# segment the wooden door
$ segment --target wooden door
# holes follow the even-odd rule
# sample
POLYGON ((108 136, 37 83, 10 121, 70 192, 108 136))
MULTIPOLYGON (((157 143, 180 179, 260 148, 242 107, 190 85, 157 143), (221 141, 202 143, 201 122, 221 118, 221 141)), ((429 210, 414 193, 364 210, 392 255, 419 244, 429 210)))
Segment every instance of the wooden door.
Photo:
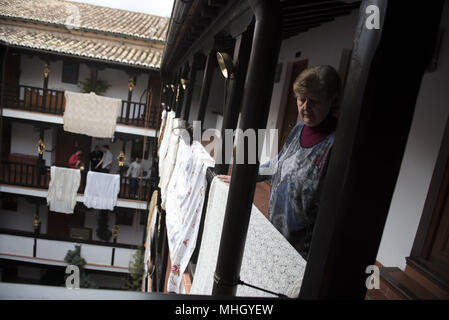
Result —
POLYGON ((4 160, 8 160, 9 158, 10 151, 11 147, 11 130, 12 130, 10 121, 3 121, 2 126, 2 133, 1 137, 2 141, 1 154, 1 159, 4 160))
POLYGON ((436 207, 432 215, 433 224, 434 228, 434 232, 428 234, 426 238, 428 244, 429 252, 426 265, 436 274, 438 274, 445 283, 449 284, 449 159, 446 164, 446 165, 443 183, 439 194, 436 207))
POLYGON ((296 124, 298 120, 298 113, 296 99, 295 95, 293 91, 293 84, 298 75, 305 69, 307 68, 308 63, 308 59, 304 59, 292 63, 292 69, 290 78, 286 84, 288 87, 288 96, 286 104, 286 107, 281 128, 280 127, 279 142, 279 151, 282 148, 289 134, 292 129, 296 124))
POLYGON ((410 255, 407 259, 407 265, 415 269, 441 287, 445 287, 446 293, 449 293, 449 120, 448 120, 437 160, 421 218, 410 255))
POLYGON ((63 237, 69 237, 69 226, 77 226, 82 227, 82 213, 75 209, 74 214, 68 214, 60 213, 49 211, 48 215, 47 228, 47 234, 52 236, 63 237))
POLYGON ((88 168, 88 158, 91 147, 92 138, 88 136, 79 134, 72 133, 64 131, 61 126, 57 131, 57 136, 55 161, 54 165, 61 167, 69 167, 68 161, 70 157, 78 148, 82 150, 82 158, 85 164, 86 168, 88 168))
POLYGON ((13 53, 9 53, 6 59, 5 74, 5 82, 6 88, 5 92, 6 98, 6 107, 13 107, 17 106, 19 98, 19 89, 20 67, 20 55, 13 53))

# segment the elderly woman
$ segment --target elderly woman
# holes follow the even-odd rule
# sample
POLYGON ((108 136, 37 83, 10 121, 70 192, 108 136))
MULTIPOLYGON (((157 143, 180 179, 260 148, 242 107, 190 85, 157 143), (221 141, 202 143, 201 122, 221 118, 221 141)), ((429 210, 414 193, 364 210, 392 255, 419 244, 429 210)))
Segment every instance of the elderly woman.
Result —
MULTIPOLYGON (((316 66, 304 70, 297 78, 294 83, 293 88, 297 101, 297 106, 300 120, 291 131, 280 153, 268 162, 260 166, 258 181, 272 178, 269 200, 268 216, 272 224, 278 229, 303 257, 307 260, 315 219, 317 214, 321 190, 331 149, 333 145, 337 121, 336 116, 339 107, 341 95, 341 82, 338 74, 332 66, 316 66), (265 176, 264 169, 275 167, 274 174, 265 176)), ((229 176, 219 176, 222 180, 229 181, 229 176)))

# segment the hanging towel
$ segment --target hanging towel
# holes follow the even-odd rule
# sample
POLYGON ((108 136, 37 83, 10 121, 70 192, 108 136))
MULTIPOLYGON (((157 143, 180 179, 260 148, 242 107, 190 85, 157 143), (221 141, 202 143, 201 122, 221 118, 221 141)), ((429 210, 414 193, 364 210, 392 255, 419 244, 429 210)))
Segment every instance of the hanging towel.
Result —
POLYGON ((90 93, 80 93, 65 91, 65 97, 66 101, 65 110, 63 117, 64 127, 65 131, 86 135, 99 138, 110 138, 114 135, 117 119, 121 105, 121 100, 113 98, 99 96, 92 92, 90 93))
MULTIPOLYGON (((162 126, 159 138, 160 144, 159 143, 158 155, 160 159, 164 158, 166 155, 168 148, 169 143, 167 142, 170 134, 168 133, 172 131, 173 125, 173 120, 175 117, 175 112, 171 111, 170 113, 169 111, 165 117, 165 120, 163 124, 163 128, 162 126)), ((162 161, 159 161, 159 172, 161 172, 163 164, 162 161)))
POLYGON ((159 156, 159 152, 165 129, 167 122, 168 112, 165 110, 163 110, 161 114, 161 123, 160 128, 158 132, 158 136, 157 152, 159 156))
POLYGON ((97 172, 89 171, 87 175, 87 180, 85 189, 84 194, 84 205, 89 208, 92 208, 100 210, 113 210, 117 202, 117 197, 120 190, 120 176, 117 174, 109 174, 97 172))
POLYGON ((161 191, 161 205, 162 209, 166 210, 166 193, 172 174, 176 161, 179 142, 181 140, 182 130, 178 130, 186 127, 186 121, 181 119, 175 118, 173 120, 173 124, 172 128, 169 132, 167 153, 164 158, 159 158, 159 163, 163 162, 162 171, 160 171, 160 176, 159 187, 161 191))
POLYGON ((199 142, 195 141, 191 146, 186 144, 182 138, 179 143, 176 166, 175 167, 167 191, 166 214, 166 222, 167 234, 171 265, 167 286, 167 292, 183 293, 182 276, 195 249, 205 196, 206 186, 206 172, 207 168, 214 165, 214 161, 199 142))
POLYGON ((155 231, 155 227, 157 214, 157 208, 155 205, 152 209, 151 213, 148 218, 148 231, 146 235, 145 247, 144 258, 144 266, 145 274, 152 270, 148 270, 148 264, 151 258, 151 245, 152 237, 155 231))
MULTIPOLYGON (((253 204, 240 275, 240 279, 245 282, 274 292, 283 294, 293 298, 298 296, 300 289, 305 268, 306 262, 302 257, 265 217, 253 204)), ((214 274, 216 267, 229 188, 229 184, 214 178, 210 188, 201 246, 190 294, 211 295, 214 281, 214 274)), ((237 296, 261 297, 274 297, 274 295, 245 286, 238 285, 237 296)))
POLYGON ((76 169, 71 169, 52 166, 51 169, 51 179, 49 185, 47 197, 47 202, 50 207, 50 211, 70 214, 74 212, 74 208, 77 200, 77 192, 79 188, 81 175, 80 174, 80 170, 76 169))
POLYGON ((152 216, 157 205, 158 194, 158 190, 154 190, 152 194, 149 206, 147 224, 146 233, 147 235, 150 231, 150 228, 151 224, 152 216))

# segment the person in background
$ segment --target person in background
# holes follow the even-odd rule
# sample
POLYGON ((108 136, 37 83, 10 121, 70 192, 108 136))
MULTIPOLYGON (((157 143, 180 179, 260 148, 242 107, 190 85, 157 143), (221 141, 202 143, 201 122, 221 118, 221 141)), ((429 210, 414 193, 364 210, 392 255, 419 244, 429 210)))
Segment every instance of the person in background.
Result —
MULTIPOLYGON (((340 104, 342 87, 340 78, 337 72, 332 66, 313 66, 305 70, 298 76, 293 85, 293 91, 296 97, 297 106, 300 120, 291 131, 280 153, 275 157, 259 167, 259 174, 257 181, 271 179, 268 214, 270 221, 307 261, 315 220, 318 210, 320 195, 332 147, 334 142, 338 111, 340 104), (276 169, 267 174, 266 168, 276 169)), ((230 182, 230 176, 218 176, 222 181, 230 182)))
POLYGON ((130 177, 130 196, 138 197, 137 196, 136 191, 138 183, 138 179, 141 174, 142 165, 141 163, 141 159, 138 157, 136 157, 134 162, 131 163, 126 174, 126 177, 130 177))
POLYGON ((108 145, 104 145, 103 148, 103 156, 99 163, 94 167, 97 169, 99 169, 99 171, 105 173, 109 173, 111 169, 113 160, 113 156, 112 153, 111 153, 108 145))
POLYGON ((95 146, 93 151, 89 154, 90 166, 91 170, 94 171, 100 171, 96 166, 101 160, 103 156, 103 152, 100 149, 98 145, 96 146, 95 146))
POLYGON ((69 167, 73 169, 78 169, 80 165, 81 161, 80 157, 82 153, 82 152, 79 148, 74 154, 73 153, 69 159, 69 167))

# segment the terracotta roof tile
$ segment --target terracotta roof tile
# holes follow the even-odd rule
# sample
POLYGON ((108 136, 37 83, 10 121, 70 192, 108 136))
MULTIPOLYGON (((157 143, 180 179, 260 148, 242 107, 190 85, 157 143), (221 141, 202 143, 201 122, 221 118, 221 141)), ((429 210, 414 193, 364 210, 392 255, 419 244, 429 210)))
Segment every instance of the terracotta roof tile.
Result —
POLYGON ((0 41, 12 45, 20 47, 36 49, 86 57, 139 66, 152 69, 160 69, 162 49, 154 48, 148 45, 125 44, 115 40, 101 40, 85 36, 81 37, 67 32, 50 31, 37 29, 24 26, 0 24, 0 41))
POLYGON ((83 30, 89 30, 98 32, 109 33, 146 40, 161 41, 165 41, 169 18, 142 13, 110 8, 88 4, 61 0, 0 0, 0 17, 11 19, 42 23, 71 28, 75 26, 83 30))

